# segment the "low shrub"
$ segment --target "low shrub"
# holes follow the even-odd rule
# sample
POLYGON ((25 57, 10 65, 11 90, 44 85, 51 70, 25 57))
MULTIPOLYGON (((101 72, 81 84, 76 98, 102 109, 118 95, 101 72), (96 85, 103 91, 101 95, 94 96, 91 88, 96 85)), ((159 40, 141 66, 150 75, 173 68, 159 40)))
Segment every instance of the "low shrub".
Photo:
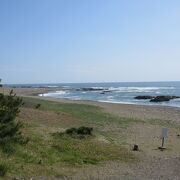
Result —
POLYGON ((41 106, 41 104, 37 104, 35 107, 35 109, 39 109, 41 106))
POLYGON ((65 132, 65 133, 70 135, 75 134, 77 134, 77 129, 75 128, 69 128, 71 129, 67 129, 65 132))
POLYGON ((92 135, 93 128, 89 127, 87 127, 81 126, 83 127, 79 127, 77 130, 77 134, 84 135, 92 135))
POLYGON ((93 128, 89 127, 87 127, 81 126, 83 127, 75 128, 74 127, 72 128, 67 129, 65 132, 57 132, 52 134, 53 136, 58 137, 63 137, 68 135, 69 136, 73 138, 82 139, 92 135, 93 128))
POLYGON ((65 133, 70 135, 74 134, 83 135, 92 135, 93 128, 89 127, 87 127, 81 126, 83 127, 75 128, 71 128, 66 130, 65 133))

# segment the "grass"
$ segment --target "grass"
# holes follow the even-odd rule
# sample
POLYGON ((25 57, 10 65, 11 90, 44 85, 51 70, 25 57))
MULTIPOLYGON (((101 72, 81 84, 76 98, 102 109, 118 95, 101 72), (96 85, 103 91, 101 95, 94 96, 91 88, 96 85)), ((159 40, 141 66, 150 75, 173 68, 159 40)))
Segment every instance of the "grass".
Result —
POLYGON ((135 123, 144 122, 143 120, 138 119, 118 117, 108 113, 104 112, 100 107, 92 105, 81 104, 73 103, 62 103, 42 100, 29 98, 26 98, 24 99, 25 103, 25 107, 35 107, 37 103, 41 104, 40 110, 48 111, 52 111, 57 113, 62 112, 72 116, 72 117, 83 121, 80 122, 83 123, 100 125, 104 125, 104 123, 111 123, 109 124, 115 123, 119 125, 121 125, 121 127, 127 127, 127 126, 135 123))
POLYGON ((70 163, 74 165, 91 164, 97 164, 103 161, 112 160, 118 160, 129 161, 134 159, 134 157, 128 150, 118 146, 107 143, 101 142, 90 137, 85 139, 71 138, 71 137, 67 135, 62 135, 64 136, 55 137, 56 140, 53 146, 56 150, 58 154, 61 154, 61 161, 70 163))
POLYGON ((29 178, 33 176, 36 177, 62 177, 71 175, 75 171, 82 167, 85 167, 90 165, 99 166, 105 162, 110 161, 121 161, 130 163, 136 159, 132 152, 125 147, 107 140, 107 141, 101 140, 108 138, 108 132, 105 131, 105 127, 111 124, 114 124, 124 128, 134 123, 142 121, 134 119, 119 118, 103 112, 101 108, 94 106, 78 104, 59 103, 29 98, 24 98, 25 104, 21 111, 20 116, 17 118, 24 123, 22 131, 23 135, 29 138, 29 142, 23 145, 17 144, 9 144, 0 148, 0 162, 5 162, 8 166, 8 171, 5 178, 29 178), (67 135, 52 135, 56 132, 60 132, 65 131, 65 128, 78 127, 81 125, 92 126, 95 131, 93 132, 93 136, 89 136, 83 139, 73 138, 67 135), (104 138, 99 138, 100 134, 104 138), (37 110, 37 104, 40 104, 37 110))
MULTIPOLYGON (((129 142, 131 143, 135 133, 139 134, 139 130, 135 131, 132 131, 134 126, 140 125, 148 133, 149 128, 152 128, 149 136, 156 132, 161 127, 167 127, 173 129, 173 130, 180 129, 178 124, 166 121, 155 119, 148 119, 142 120, 138 119, 117 117, 105 112, 99 107, 90 105, 71 103, 62 103, 31 98, 24 98, 25 105, 21 110, 18 120, 22 121, 24 125, 22 131, 23 136, 29 138, 29 142, 23 145, 11 143, 4 146, 0 146, 0 166, 0 170, 4 171, 5 179, 29 179, 33 177, 41 179, 45 179, 45 177, 49 177, 49 179, 73 176, 73 174, 80 171, 85 168, 93 166, 95 170, 112 161, 127 163, 132 163, 137 162, 137 157, 131 152, 129 142), (65 130, 73 127, 77 128, 81 126, 93 127, 93 135, 82 139, 72 137, 63 133, 65 130)), ((148 138, 144 135, 138 139, 141 145, 148 145, 155 141, 153 138, 148 138), (151 142, 145 143, 149 139, 153 141, 151 142)))
POLYGON ((4 177, 7 172, 8 168, 6 164, 5 163, 1 163, 0 166, 0 177, 4 177))

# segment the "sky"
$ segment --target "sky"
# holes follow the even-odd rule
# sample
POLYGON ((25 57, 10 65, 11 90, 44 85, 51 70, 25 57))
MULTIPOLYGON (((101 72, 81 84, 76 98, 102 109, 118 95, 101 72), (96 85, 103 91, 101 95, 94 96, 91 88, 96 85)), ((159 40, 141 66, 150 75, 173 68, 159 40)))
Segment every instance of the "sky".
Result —
POLYGON ((122 82, 155 81, 180 81, 180 0, 0 0, 0 78, 2 78, 4 83, 62 83, 105 82, 122 82))

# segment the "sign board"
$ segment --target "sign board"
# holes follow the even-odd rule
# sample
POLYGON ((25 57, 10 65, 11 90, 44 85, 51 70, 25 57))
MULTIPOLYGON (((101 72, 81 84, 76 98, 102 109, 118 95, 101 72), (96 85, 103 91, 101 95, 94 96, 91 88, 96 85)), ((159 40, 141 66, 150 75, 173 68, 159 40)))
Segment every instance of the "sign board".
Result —
POLYGON ((162 128, 161 133, 161 138, 167 138, 168 130, 167 128, 162 128))

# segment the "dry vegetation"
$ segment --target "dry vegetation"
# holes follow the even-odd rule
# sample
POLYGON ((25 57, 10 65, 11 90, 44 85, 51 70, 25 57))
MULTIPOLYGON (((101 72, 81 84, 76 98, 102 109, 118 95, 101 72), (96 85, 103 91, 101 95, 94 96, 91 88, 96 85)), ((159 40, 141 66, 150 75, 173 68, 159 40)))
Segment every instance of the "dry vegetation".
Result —
POLYGON ((95 106, 76 103, 64 103, 28 98, 24 98, 25 104, 21 111, 18 119, 24 123, 23 131, 23 135, 30 138, 29 144, 23 145, 14 145, 13 150, 8 148, 0 151, 0 160, 7 166, 8 170, 5 178, 27 179, 33 177, 36 179, 42 179, 46 177, 46 179, 136 179, 177 179, 180 175, 179 166, 180 168, 180 137, 177 135, 180 134, 180 122, 165 121, 161 119, 131 118, 116 116, 105 112, 102 108, 95 106), (93 135, 84 139, 73 138, 69 136, 52 136, 57 132, 64 132, 67 128, 84 126, 93 127, 93 135), (165 143, 167 148, 164 152, 157 150, 161 143, 159 136, 162 127, 168 127, 169 131, 169 136, 165 143), (136 142, 140 148, 140 152, 133 152, 132 147, 136 142), (36 104, 42 105, 36 109, 36 104))
POLYGON ((73 104, 63 104, 52 102, 36 100, 37 99, 24 98, 25 105, 21 108, 21 112, 18 118, 19 121, 23 122, 24 126, 22 130, 23 132, 23 136, 29 138, 29 142, 23 145, 15 144, 11 144, 11 147, 1 148, 0 155, 1 162, 3 162, 7 167, 8 171, 5 177, 7 178, 17 178, 17 179, 34 177, 38 178, 48 177, 46 178, 65 177, 70 177, 81 170, 81 168, 92 166, 100 166, 104 163, 110 161, 120 161, 129 163, 134 161, 135 157, 130 150, 125 147, 107 140, 106 133, 103 128, 108 120, 112 120, 112 123, 118 123, 117 118, 102 112, 98 107, 73 104), (67 128, 83 126, 81 125, 92 126, 94 129, 93 135, 82 139, 70 137, 69 135, 57 136, 52 135, 57 132, 59 133, 64 132, 67 128), (35 108, 38 102, 42 105, 39 109, 35 108))

